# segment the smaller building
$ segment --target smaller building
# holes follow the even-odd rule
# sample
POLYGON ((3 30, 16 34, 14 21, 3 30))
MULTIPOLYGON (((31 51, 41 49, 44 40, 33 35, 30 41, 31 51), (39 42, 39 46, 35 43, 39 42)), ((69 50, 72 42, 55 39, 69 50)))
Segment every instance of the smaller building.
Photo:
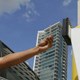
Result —
POLYGON ((0 77, 0 80, 9 80, 2 77, 0 77))
MULTIPOLYGON (((0 77, 1 75, 0 80, 40 80, 38 77, 27 64, 28 63, 22 62, 24 63, 21 63, 17 65, 16 65, 13 67, 11 67, 5 70, 0 70, 0 77)), ((8 54, 14 54, 14 51, 13 51, 1 41, 0 42, 0 57, 4 56, 8 54)))

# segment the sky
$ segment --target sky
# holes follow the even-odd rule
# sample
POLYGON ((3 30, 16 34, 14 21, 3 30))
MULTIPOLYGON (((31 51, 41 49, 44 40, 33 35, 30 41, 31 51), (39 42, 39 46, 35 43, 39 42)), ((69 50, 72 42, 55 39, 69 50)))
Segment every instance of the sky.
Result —
MULTIPOLYGON (((63 18, 69 17, 72 25, 73 27, 77 25, 77 0, 0 0, 0 40, 1 40, 7 45, 15 52, 17 52, 29 49, 34 47, 36 43, 37 33, 40 30, 42 30, 48 27, 48 26, 53 24, 59 21, 62 21, 63 18)), ((29 59, 31 60, 28 60, 30 66, 32 67, 33 63, 33 58, 29 59)), ((68 76, 68 80, 71 80, 70 75, 68 76)), ((71 50, 71 49, 69 46, 69 54, 71 50)), ((68 69, 68 73, 70 73, 70 69, 68 69)), ((70 56, 71 54, 67 55, 70 57, 72 56, 70 56)), ((69 62, 68 65, 70 64, 72 64, 68 61, 69 62)), ((69 59, 70 61, 70 58, 69 59)))

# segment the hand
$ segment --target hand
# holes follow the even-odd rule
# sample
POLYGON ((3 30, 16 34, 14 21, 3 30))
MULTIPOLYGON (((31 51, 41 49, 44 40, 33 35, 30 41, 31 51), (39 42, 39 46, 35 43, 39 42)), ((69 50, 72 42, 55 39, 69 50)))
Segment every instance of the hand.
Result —
POLYGON ((52 46, 53 38, 54 37, 51 36, 47 37, 47 38, 42 40, 37 46, 28 50, 27 50, 20 52, 12 54, 9 54, 5 56, 0 58, 0 69, 2 69, 10 67, 18 64, 34 56, 35 55, 39 54, 41 52, 45 51, 52 46))
POLYGON ((37 47, 39 48, 39 52, 41 52, 45 51, 49 48, 52 47, 53 37, 54 36, 51 36, 47 37, 47 38, 42 40, 38 45, 37 47))

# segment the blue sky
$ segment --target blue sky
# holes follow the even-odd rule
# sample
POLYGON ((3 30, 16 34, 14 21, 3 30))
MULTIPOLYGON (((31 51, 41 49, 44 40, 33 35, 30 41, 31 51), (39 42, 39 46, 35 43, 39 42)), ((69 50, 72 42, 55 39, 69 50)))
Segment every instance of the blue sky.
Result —
MULTIPOLYGON (((73 26, 76 26, 77 24, 77 0, 0 0, 0 40, 1 40, 6 44, 13 50, 16 52, 22 51, 33 47, 35 46, 36 42, 37 31, 40 30, 41 30, 49 26, 50 25, 62 20, 64 18, 69 17, 73 26)), ((33 58, 28 61, 31 67, 32 67, 33 59, 33 58)), ((70 78, 67 79, 70 80, 70 78)), ((69 51, 70 53, 70 48, 69 51)))

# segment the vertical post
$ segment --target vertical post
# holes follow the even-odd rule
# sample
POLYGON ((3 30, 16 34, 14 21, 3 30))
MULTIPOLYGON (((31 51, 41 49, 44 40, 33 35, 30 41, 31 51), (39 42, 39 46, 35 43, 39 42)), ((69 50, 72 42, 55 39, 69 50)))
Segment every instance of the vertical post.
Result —
POLYGON ((77 16, 78 20, 77 24, 79 27, 80 23, 80 0, 78 0, 77 3, 77 11, 78 9, 77 16))

